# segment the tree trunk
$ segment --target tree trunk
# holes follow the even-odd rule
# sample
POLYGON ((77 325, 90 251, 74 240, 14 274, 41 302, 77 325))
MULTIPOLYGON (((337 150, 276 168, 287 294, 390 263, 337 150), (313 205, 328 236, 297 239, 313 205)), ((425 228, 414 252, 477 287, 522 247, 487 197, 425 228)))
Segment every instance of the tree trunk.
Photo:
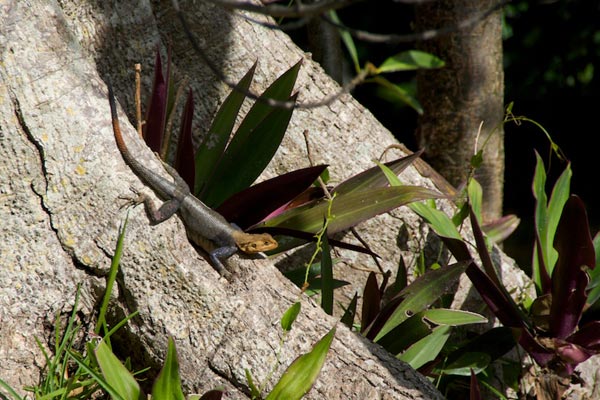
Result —
MULTIPOLYGON (((465 182, 469 172, 470 159, 477 150, 483 148, 483 163, 476 173, 477 180, 482 184, 484 193, 484 220, 490 220, 502 215, 502 206, 504 168, 503 121, 504 84, 503 80, 501 11, 498 10, 473 26, 457 30, 433 40, 421 42, 420 48, 441 58, 447 63, 443 69, 419 71, 417 77, 419 99, 425 111, 420 118, 416 134, 419 146, 425 148, 424 158, 454 185, 459 186, 465 182)), ((483 13, 496 4, 496 0, 442 0, 433 2, 426 2, 416 8, 416 29, 420 31, 458 25, 483 13)))
MULTIPOLYGON (((133 65, 143 63, 145 94, 149 89, 155 49, 171 42, 175 77, 188 79, 197 96, 196 129, 205 134, 211 117, 229 89, 215 78, 190 46, 168 1, 106 2, 29 0, 0 3, 0 221, 0 377, 20 391, 24 385, 34 385, 44 362, 34 338, 47 345, 57 312, 69 313, 78 284, 82 288, 81 315, 88 315, 100 299, 121 223, 126 218, 117 197, 144 186, 121 159, 113 139, 105 81, 111 79, 120 104, 133 115, 133 65)), ((132 356, 136 365, 158 367, 164 358, 169 335, 175 339, 186 393, 201 392, 223 384, 230 399, 245 398, 248 389, 243 369, 248 367, 257 383, 270 376, 282 334, 277 321, 292 302, 301 301, 303 308, 295 327, 286 338, 274 378, 337 323, 285 279, 270 261, 254 261, 233 257, 228 263, 239 271, 235 280, 226 283, 190 244, 177 217, 151 227, 141 206, 130 211, 118 290, 114 297, 112 322, 136 309, 140 314, 112 337, 121 357, 132 356)), ((328 106, 310 110, 296 110, 284 141, 264 177, 308 166, 303 131, 309 129, 313 160, 331 165, 333 179, 341 180, 372 166, 372 160, 394 141, 392 135, 347 94, 328 106)), ((425 378, 377 346, 339 325, 327 361, 307 399, 437 399, 443 397, 425 378)), ((265 29, 201 1, 182 4, 195 35, 225 75, 236 81, 258 60, 254 89, 258 92, 305 55, 284 34, 265 29)), ((384 269, 395 269, 401 256, 411 259, 426 246, 429 230, 412 212, 403 209, 360 225, 361 234, 382 257, 384 269), (398 229, 404 224, 407 240, 398 241, 398 229)), ((297 86, 301 102, 317 101, 339 89, 311 60, 305 58, 297 86)), ((335 276, 352 282, 345 292, 335 292, 341 302, 362 288, 373 263, 368 257, 346 252, 339 255, 344 261, 336 265, 335 276)), ((160 164, 147 148, 132 145, 132 149, 147 166, 160 172, 160 164)), ((432 182, 410 167, 401 177, 406 183, 434 187, 432 182)), ((298 251, 295 255, 275 259, 280 268, 307 261, 298 251)), ((509 289, 526 287, 522 275, 513 272, 503 274, 515 279, 509 289)), ((121 126, 132 144, 135 130, 121 114, 121 126)), ((441 202, 441 208, 453 213, 450 202, 441 202)), ((509 268, 510 260, 501 255, 503 268, 509 268)))

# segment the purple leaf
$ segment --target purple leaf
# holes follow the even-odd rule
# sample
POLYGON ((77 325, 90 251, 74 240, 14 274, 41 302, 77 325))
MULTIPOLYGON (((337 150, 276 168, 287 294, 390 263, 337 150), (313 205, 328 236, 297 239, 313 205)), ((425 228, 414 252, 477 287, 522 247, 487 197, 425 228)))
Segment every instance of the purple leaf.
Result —
POLYGON ((217 211, 223 215, 228 221, 234 222, 243 229, 253 225, 261 221, 275 210, 291 201, 309 187, 325 169, 327 165, 319 165, 290 172, 262 182, 244 190, 230 197, 217 208, 217 211))
POLYGON ((470 385, 470 400, 480 400, 482 399, 478 381, 476 375, 471 367, 470 372, 471 372, 470 385))
POLYGON ((526 321, 519 311, 513 300, 497 287, 490 277, 485 274, 473 261, 466 269, 467 275, 486 304, 503 325, 509 327, 527 329, 527 325, 526 321))
POLYGON ((559 254, 557 262, 552 275, 552 299, 549 334, 553 337, 563 339, 573 333, 580 319, 587 297, 586 288, 589 281, 589 276, 583 267, 594 268, 595 264, 595 253, 591 236, 584 204, 579 197, 572 195, 565 204, 556 233, 554 246, 559 254))
POLYGON ((192 91, 190 88, 187 100, 182 115, 182 119, 180 131, 179 140, 177 151, 177 155, 174 166, 189 187, 193 187, 195 180, 195 172, 194 157, 192 139, 192 127, 194 104, 192 91))
POLYGON ((375 273, 371 272, 368 277, 363 293, 362 314, 361 323, 362 330, 363 332, 376 317, 380 311, 381 303, 381 293, 380 293, 375 273))
POLYGON ((594 352, 600 352, 600 321, 592 321, 581 328, 576 332, 569 336, 566 340, 569 342, 576 344, 594 352))
POLYGON ((144 137, 147 145, 155 152, 160 152, 166 121, 167 95, 167 84, 162 72, 162 64, 159 50, 157 49, 156 55, 154 80, 152 93, 146 116, 145 124, 143 129, 144 137))

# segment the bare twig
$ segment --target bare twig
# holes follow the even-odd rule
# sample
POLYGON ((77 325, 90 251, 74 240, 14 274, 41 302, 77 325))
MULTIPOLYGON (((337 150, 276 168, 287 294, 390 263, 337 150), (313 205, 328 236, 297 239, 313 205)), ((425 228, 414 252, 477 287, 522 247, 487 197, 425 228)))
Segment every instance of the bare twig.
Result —
POLYGON ((273 17, 304 17, 318 15, 328 11, 338 9, 363 0, 323 0, 309 4, 305 4, 300 1, 297 1, 290 5, 270 4, 260 6, 255 3, 237 0, 204 0, 206 1, 215 4, 224 8, 243 10, 265 15, 269 15, 273 17))
POLYGON ((483 20, 510 2, 510 0, 500 0, 485 11, 474 15, 456 24, 449 25, 436 29, 428 30, 411 34, 379 34, 352 28, 334 21, 324 14, 320 17, 330 24, 340 29, 348 32, 357 39, 369 42, 390 44, 415 42, 434 39, 440 36, 471 27, 483 20))
POLYGON ((138 134, 141 138, 143 137, 142 128, 143 123, 142 119, 141 104, 141 64, 137 63, 134 65, 135 71, 135 95, 136 117, 136 125, 138 134))
POLYGON ((235 90, 256 101, 260 101, 272 107, 277 107, 287 109, 313 109, 331 104, 344 94, 351 92, 356 86, 364 81, 370 72, 367 68, 364 69, 349 82, 342 87, 338 92, 319 101, 307 103, 296 103, 292 101, 280 101, 268 98, 260 98, 260 95, 248 90, 244 90, 237 87, 235 82, 232 81, 222 73, 207 55, 201 47, 196 39, 191 32, 184 14, 179 7, 178 0, 172 0, 174 8, 181 23, 185 33, 194 49, 206 64, 216 76, 233 90, 235 90))

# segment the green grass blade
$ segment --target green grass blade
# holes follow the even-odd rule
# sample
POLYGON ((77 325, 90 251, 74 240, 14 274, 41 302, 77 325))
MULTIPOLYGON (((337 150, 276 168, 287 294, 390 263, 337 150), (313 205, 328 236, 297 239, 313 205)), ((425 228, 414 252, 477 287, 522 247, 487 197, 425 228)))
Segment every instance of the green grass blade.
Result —
POLYGON ((103 327, 106 331, 106 314, 110 300, 113 286, 117 276, 119 265, 123 250, 125 234, 128 220, 128 213, 120 230, 114 256, 112 259, 103 299, 101 305, 96 325, 94 331, 96 334, 100 334, 100 331, 103 327))
MULTIPOLYGON (((114 388, 105 380, 103 376, 89 366, 88 363, 72 351, 68 351, 68 354, 76 361, 80 368, 86 372, 110 395, 113 400, 138 400, 138 398, 133 399, 128 397, 123 397, 119 391, 114 388)), ((123 367, 122 364, 118 363, 123 367)))

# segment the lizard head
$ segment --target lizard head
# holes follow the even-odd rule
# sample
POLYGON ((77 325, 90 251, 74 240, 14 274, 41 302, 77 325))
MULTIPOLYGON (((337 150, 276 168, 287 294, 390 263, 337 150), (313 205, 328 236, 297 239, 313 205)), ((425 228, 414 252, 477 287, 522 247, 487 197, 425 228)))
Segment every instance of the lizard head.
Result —
POLYGON ((277 248, 278 244, 274 238, 271 235, 266 233, 258 234, 250 234, 242 232, 233 235, 235 241, 239 249, 245 253, 251 254, 271 250, 277 248))

